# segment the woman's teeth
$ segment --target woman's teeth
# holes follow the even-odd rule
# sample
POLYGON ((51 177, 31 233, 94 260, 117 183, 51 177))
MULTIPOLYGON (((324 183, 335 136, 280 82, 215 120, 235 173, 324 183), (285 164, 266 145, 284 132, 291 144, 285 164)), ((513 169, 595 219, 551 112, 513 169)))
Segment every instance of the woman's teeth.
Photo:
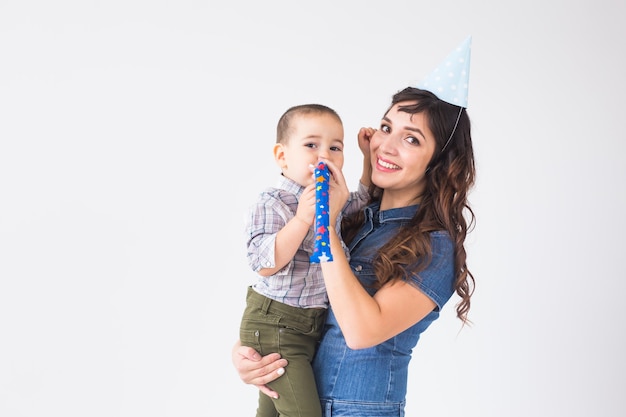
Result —
POLYGON ((379 165, 385 168, 390 169, 399 169, 400 167, 394 164, 393 164, 383 161, 379 159, 378 162, 379 165))

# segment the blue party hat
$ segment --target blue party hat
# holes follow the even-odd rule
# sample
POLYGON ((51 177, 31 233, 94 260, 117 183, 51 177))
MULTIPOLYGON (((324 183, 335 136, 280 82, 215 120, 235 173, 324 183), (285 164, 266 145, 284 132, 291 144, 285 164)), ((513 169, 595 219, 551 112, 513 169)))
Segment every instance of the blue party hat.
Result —
POLYGON ((472 36, 469 36, 455 49, 440 64, 434 71, 418 84, 418 88, 429 90, 442 100, 454 105, 467 108, 468 96, 469 72, 471 45, 472 36))

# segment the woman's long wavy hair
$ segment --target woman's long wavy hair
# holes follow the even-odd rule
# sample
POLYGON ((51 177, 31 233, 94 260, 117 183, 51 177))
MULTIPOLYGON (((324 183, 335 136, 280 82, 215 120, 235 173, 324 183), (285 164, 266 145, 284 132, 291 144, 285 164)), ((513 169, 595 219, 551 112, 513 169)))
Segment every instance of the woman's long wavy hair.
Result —
MULTIPOLYGON (((407 280, 410 274, 415 274, 426 268, 432 257, 430 233, 434 231, 445 230, 454 242, 455 276, 454 288, 460 299, 456 306, 457 317, 465 324, 472 323, 468 318, 470 302, 475 286, 474 278, 467 267, 464 243, 467 234, 475 226, 475 217, 468 201, 468 194, 475 181, 475 165, 470 130, 470 121, 465 109, 442 101, 429 91, 408 87, 394 95, 388 111, 396 104, 401 103, 399 109, 410 114, 425 113, 430 129, 436 139, 436 149, 426 171, 426 184, 424 194, 415 197, 420 199, 419 208, 410 223, 380 249, 374 262, 378 288, 388 282, 402 279, 407 280), (407 270, 410 265, 415 268, 407 270)), ((347 242, 351 241, 364 220, 363 211, 343 220, 342 233, 347 242)), ((370 189, 371 201, 380 201, 383 189, 373 185, 370 189)))

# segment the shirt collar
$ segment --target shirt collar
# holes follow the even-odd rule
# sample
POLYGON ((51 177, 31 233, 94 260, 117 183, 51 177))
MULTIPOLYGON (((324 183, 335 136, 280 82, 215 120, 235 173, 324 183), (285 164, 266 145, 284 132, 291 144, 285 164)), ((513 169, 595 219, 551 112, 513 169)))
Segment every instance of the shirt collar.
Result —
POLYGON ((303 187, 294 181, 288 178, 281 174, 275 186, 277 188, 286 191, 295 195, 298 197, 303 193, 304 187, 303 187))
POLYGON ((416 212, 419 206, 418 204, 409 206, 390 209, 381 211, 380 208, 380 200, 371 204, 365 208, 365 215, 370 220, 377 219, 379 223, 384 223, 388 221, 399 221, 412 219, 416 212))

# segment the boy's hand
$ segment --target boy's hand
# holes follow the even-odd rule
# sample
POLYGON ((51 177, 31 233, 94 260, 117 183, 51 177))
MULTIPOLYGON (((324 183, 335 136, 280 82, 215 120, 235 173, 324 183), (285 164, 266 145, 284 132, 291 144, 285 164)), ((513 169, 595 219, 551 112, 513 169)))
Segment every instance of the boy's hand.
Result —
POLYGON ((362 127, 358 133, 358 145, 365 158, 366 157, 369 158, 370 152, 370 140, 373 135, 376 131, 376 129, 369 127, 362 127))
POLYGON ((329 217, 329 224, 334 226, 341 211, 345 205, 348 199, 350 194, 343 175, 342 171, 336 167, 333 163, 326 161, 329 170, 331 175, 329 186, 329 208, 330 212, 329 217))
POLYGON ((296 217, 301 220, 312 226, 314 222, 315 218, 315 205, 316 199, 315 190, 316 184, 314 183, 307 186, 300 197, 296 213, 296 217))
POLYGON ((359 130, 358 135, 358 144, 361 151, 363 155, 363 170, 361 176, 360 182, 367 186, 371 185, 371 176, 372 168, 371 161, 370 142, 372 137, 376 131, 376 129, 368 127, 364 127, 359 130))

